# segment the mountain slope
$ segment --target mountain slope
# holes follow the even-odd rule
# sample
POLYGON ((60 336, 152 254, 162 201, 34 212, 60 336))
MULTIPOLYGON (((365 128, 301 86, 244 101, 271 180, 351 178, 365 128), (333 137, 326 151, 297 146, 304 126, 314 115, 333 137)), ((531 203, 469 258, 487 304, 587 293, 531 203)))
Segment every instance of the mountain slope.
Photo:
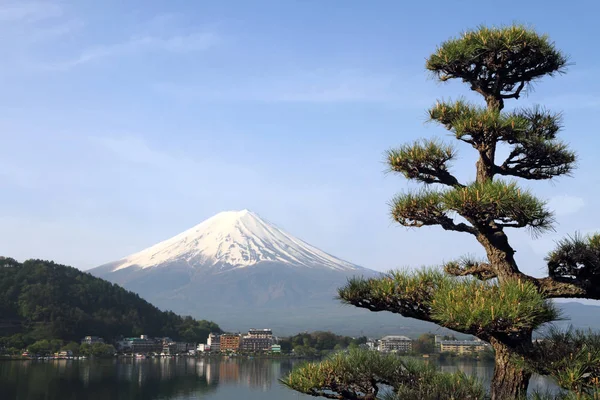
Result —
POLYGON ((219 271, 250 266, 263 262, 273 262, 310 268, 326 268, 344 271, 356 270, 360 267, 334 257, 290 235, 248 210, 219 213, 196 226, 182 233, 142 251, 127 257, 114 264, 113 271, 133 267, 142 269, 162 266, 175 263, 193 268, 217 268, 219 271))
POLYGON ((210 331, 220 331, 219 325, 206 321, 197 321, 190 318, 183 318, 171 312, 163 312, 137 295, 115 285, 74 268, 56 264, 48 261, 28 260, 21 264, 12 259, 0 257, 0 336, 20 333, 28 340, 56 338, 66 340, 78 340, 87 335, 96 335, 110 340, 120 335, 129 336, 144 334, 155 336, 169 336, 173 338, 194 341, 204 341, 210 331))

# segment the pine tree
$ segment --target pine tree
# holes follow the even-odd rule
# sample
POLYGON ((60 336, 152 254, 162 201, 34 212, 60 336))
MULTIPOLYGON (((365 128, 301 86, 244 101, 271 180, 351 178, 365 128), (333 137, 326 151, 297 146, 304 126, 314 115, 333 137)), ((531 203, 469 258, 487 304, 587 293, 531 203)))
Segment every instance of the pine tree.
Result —
POLYGON ((388 151, 387 160, 390 170, 425 185, 421 190, 400 194, 391 203, 391 213, 394 220, 407 227, 437 226, 475 240, 485 249, 486 259, 466 258, 448 263, 441 268, 395 271, 374 279, 355 278, 339 291, 339 297, 345 303, 374 311, 387 311, 430 322, 477 337, 490 343, 495 352, 495 369, 490 393, 493 400, 525 398, 532 369, 523 366, 543 365, 543 355, 532 343, 532 332, 541 325, 560 317, 551 298, 585 298, 600 299, 600 236, 580 237, 564 240, 548 257, 548 277, 536 278, 521 272, 514 258, 515 251, 507 236, 507 228, 527 228, 532 235, 537 236, 553 228, 554 218, 544 202, 518 185, 517 180, 549 180, 572 172, 576 160, 575 153, 556 137, 561 128, 561 115, 540 107, 503 111, 505 100, 519 99, 532 83, 543 77, 564 73, 568 60, 547 37, 523 26, 509 26, 496 28, 480 27, 442 43, 426 62, 426 67, 441 82, 458 78, 485 99, 485 107, 465 101, 438 101, 429 111, 430 119, 444 126, 455 139, 472 147, 477 155, 475 182, 463 182, 449 170, 457 154, 456 148, 439 140, 422 140, 388 151), (510 149, 505 159, 500 159, 499 146, 510 149))

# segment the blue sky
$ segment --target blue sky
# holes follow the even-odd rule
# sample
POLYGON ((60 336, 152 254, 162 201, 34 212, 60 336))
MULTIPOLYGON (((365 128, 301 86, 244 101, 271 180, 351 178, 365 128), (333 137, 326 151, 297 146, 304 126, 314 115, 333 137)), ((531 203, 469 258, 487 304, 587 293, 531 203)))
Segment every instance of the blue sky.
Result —
MULTIPOLYGON (((554 182, 524 183, 557 210, 557 231, 534 241, 524 232, 509 232, 523 270, 540 277, 544 271, 543 257, 558 238, 576 231, 591 232, 600 228, 597 152, 600 144, 596 117, 600 111, 599 54, 596 50, 599 7, 594 1, 549 2, 545 1, 454 1, 403 2, 397 1, 114 1, 0 1, 0 135, 2 146, 0 161, 0 254, 22 259, 45 258, 87 269, 124 256, 181 232, 220 211, 248 208, 314 245, 337 256, 374 269, 438 264, 466 253, 482 254, 472 237, 435 228, 408 230, 391 222, 387 204, 394 194, 410 187, 402 178, 384 173, 383 154, 386 149, 420 137, 439 137, 452 141, 441 127, 426 123, 425 110, 439 98, 464 96, 480 101, 458 82, 442 85, 433 81, 424 70, 424 61, 439 43, 463 30, 482 24, 526 23, 549 35, 573 60, 567 75, 541 80, 528 97, 507 106, 541 104, 564 112, 564 137, 581 157, 574 178, 562 178, 554 182)), ((462 146, 455 170, 465 181, 474 177, 473 150, 462 146)))

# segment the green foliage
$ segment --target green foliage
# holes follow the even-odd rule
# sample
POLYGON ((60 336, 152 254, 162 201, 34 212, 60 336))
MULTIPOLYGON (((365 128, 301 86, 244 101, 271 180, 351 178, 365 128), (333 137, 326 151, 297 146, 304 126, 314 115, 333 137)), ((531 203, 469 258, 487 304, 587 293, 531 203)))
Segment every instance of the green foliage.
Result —
POLYGON ((18 334, 4 337, 0 337, 0 347, 12 347, 20 349, 24 349, 26 346, 26 338, 24 338, 22 334, 18 334))
MULTIPOLYGON (((448 40, 438 47, 435 53, 430 56, 426 63, 426 68, 431 71, 442 81, 457 78, 470 83, 474 89, 489 94, 510 96, 523 85, 542 76, 562 72, 567 64, 567 57, 559 51, 546 35, 540 35, 532 29, 518 25, 489 28, 484 26, 462 33, 459 37, 448 40)), ((518 97, 518 91, 513 97, 518 97)))
POLYGON ((564 391, 560 391, 557 393, 536 391, 532 393, 529 397, 530 400, 596 400, 600 399, 600 389, 588 394, 577 393, 564 391))
POLYGON ((500 180, 495 180, 482 183, 474 183, 468 186, 447 191, 444 196, 444 203, 448 209, 455 211, 466 218, 470 218, 482 223, 497 222, 508 227, 529 227, 533 233, 539 233, 551 229, 554 221, 552 212, 546 208, 546 203, 538 199, 527 191, 519 188, 515 182, 506 183, 500 180))
POLYGON ((479 260, 470 256, 462 256, 460 259, 448 262, 444 266, 444 271, 453 276, 473 276, 480 280, 489 280, 497 277, 497 276, 491 265, 485 260, 479 260))
POLYGON ((426 333, 419 336, 412 344, 412 352, 418 354, 429 354, 434 353, 435 349, 435 335, 431 333, 426 333))
POLYGON ((408 376, 415 377, 396 387, 396 393, 382 396, 382 400, 438 400, 442 399, 449 400, 480 400, 489 398, 481 382, 474 377, 468 376, 462 372, 448 373, 442 373, 435 366, 416 361, 410 361, 405 363, 408 371, 408 376))
POLYGON ((451 213, 457 213, 470 221, 486 225, 491 223, 505 227, 528 227, 535 234, 551 229, 554 221, 552 212, 547 209, 545 202, 541 201, 525 190, 520 189, 515 182, 504 182, 500 180, 481 182, 476 182, 464 187, 457 187, 440 191, 424 190, 414 193, 407 193, 399 195, 392 201, 392 214, 395 220, 405 226, 418 227, 426 225, 442 225, 453 222, 450 217, 451 213))
POLYGON ((423 269, 415 271, 401 270, 391 272, 386 276, 379 278, 351 278, 346 285, 338 290, 338 296, 342 302, 374 311, 388 311, 415 318, 430 320, 431 302, 433 295, 438 288, 449 283, 450 278, 438 269, 423 269))
POLYGON ((81 355, 99 357, 109 356, 114 354, 116 350, 112 345, 103 343, 98 343, 90 344, 84 343, 80 346, 79 353, 81 355))
POLYGON ((300 333, 291 337, 281 338, 279 343, 283 352, 287 353, 293 349, 295 354, 302 356, 313 356, 329 352, 333 350, 339 350, 344 349, 354 344, 356 345, 366 343, 367 339, 366 337, 355 338, 337 335, 331 332, 317 331, 309 333, 300 333))
POLYGON ((547 179, 570 173, 575 165, 576 156, 564 143, 557 140, 556 135, 561 128, 561 116, 538 107, 524 109, 506 113, 499 110, 475 106, 461 100, 454 102, 439 102, 429 110, 430 119, 440 123, 453 132, 456 138, 472 145, 478 150, 497 142, 505 142, 513 147, 504 163, 494 168, 494 173, 532 179, 547 179))
POLYGON ((80 344, 76 342, 70 342, 63 346, 62 346, 60 350, 63 351, 71 351, 74 355, 78 355, 80 350, 80 344))
POLYGON ((489 109, 485 107, 474 106, 462 100, 454 102, 437 102, 436 105, 429 110, 430 119, 445 125, 447 129, 451 130, 458 139, 477 145, 507 138, 513 137, 516 132, 526 132, 529 126, 529 120, 512 113, 503 113, 496 109, 489 109))
POLYGON ((569 237, 558 242, 557 248, 550 253, 546 259, 548 263, 548 271, 550 276, 556 278, 566 280, 575 280, 588 287, 590 291, 596 290, 600 294, 600 234, 596 234, 585 236, 576 233, 573 237, 569 237))
POLYGON ((509 334, 523 330, 532 330, 545 323, 559 318, 557 309, 539 293, 535 285, 529 282, 508 280, 501 284, 468 279, 451 278, 438 269, 423 269, 415 271, 395 271, 382 278, 356 278, 349 281, 347 285, 339 289, 339 297, 346 303, 376 311, 387 311, 431 321, 452 329, 475 334, 505 333, 509 334))
POLYGON ((425 183, 442 183, 452 185, 459 184, 456 180, 452 178, 448 172, 449 162, 456 157, 456 152, 452 146, 445 145, 437 141, 421 140, 413 143, 405 145, 399 148, 388 151, 387 156, 387 162, 391 171, 402 173, 407 179, 415 179, 425 183))
POLYGON ((61 348, 63 344, 61 340, 57 340, 55 339, 51 340, 43 339, 45 340, 40 340, 28 346, 27 350, 31 353, 34 354, 47 355, 52 354, 56 352, 61 348))
POLYGON ((163 312, 135 294, 120 287, 71 267, 59 265, 52 262, 37 260, 30 260, 21 264, 11 259, 3 259, 4 263, 11 266, 0 267, 0 320, 18 321, 21 331, 20 336, 10 336, 26 345, 42 339, 59 339, 79 342, 85 335, 97 335, 110 342, 120 336, 134 336, 142 334, 153 336, 168 336, 178 340, 194 342, 204 341, 210 332, 220 332, 220 328, 212 322, 195 320, 190 317, 183 318, 171 312, 163 312))
POLYGON ((433 296, 431 303, 432 317, 442 325, 451 329, 476 333, 517 333, 523 331, 532 330, 543 324, 557 319, 559 315, 557 308, 540 294, 534 284, 517 280, 506 280, 502 284, 478 281, 471 280, 454 280, 449 284, 440 286, 433 296))
POLYGON ((281 380, 283 384, 299 392, 314 396, 326 396, 331 393, 340 396, 334 398, 362 398, 367 395, 377 396, 383 385, 391 386, 398 395, 392 398, 405 399, 482 399, 486 395, 482 386, 476 379, 467 377, 463 373, 451 374, 445 374, 437 371, 435 367, 409 360, 404 360, 393 355, 384 355, 380 353, 366 350, 351 350, 347 353, 337 353, 328 359, 318 363, 307 363, 295 369, 286 377, 281 380))
POLYGON ((420 190, 422 191, 404 193, 396 196, 392 201, 391 206, 391 213, 394 220, 407 227, 418 227, 442 224, 445 220, 450 219, 447 214, 448 210, 443 201, 443 192, 432 190, 420 190))
POLYGON ((534 354, 530 360, 530 365, 535 372, 553 377, 561 388, 569 390, 578 395, 589 396, 600 394, 600 333, 569 329, 563 332, 557 329, 551 329, 544 339, 535 343, 534 354))

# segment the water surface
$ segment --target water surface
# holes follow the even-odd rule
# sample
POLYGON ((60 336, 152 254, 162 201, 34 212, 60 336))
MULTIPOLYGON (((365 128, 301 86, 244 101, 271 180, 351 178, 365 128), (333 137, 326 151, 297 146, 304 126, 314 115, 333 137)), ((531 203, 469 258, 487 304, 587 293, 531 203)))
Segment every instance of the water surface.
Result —
MULTIPOLYGON (((279 384, 278 379, 288 373, 298 361, 286 359, 242 359, 238 358, 224 359, 161 358, 141 360, 129 359, 89 360, 12 361, 0 362, 0 398, 22 400, 142 400, 165 399, 179 400, 190 399, 223 400, 243 399, 254 400, 282 400, 315 399, 289 390, 279 384)), ((441 369, 447 371, 462 370, 467 373, 476 375, 488 385, 493 373, 493 364, 466 360, 442 362, 441 369)), ((532 380, 532 386, 545 387, 550 383, 540 377, 532 380)))

